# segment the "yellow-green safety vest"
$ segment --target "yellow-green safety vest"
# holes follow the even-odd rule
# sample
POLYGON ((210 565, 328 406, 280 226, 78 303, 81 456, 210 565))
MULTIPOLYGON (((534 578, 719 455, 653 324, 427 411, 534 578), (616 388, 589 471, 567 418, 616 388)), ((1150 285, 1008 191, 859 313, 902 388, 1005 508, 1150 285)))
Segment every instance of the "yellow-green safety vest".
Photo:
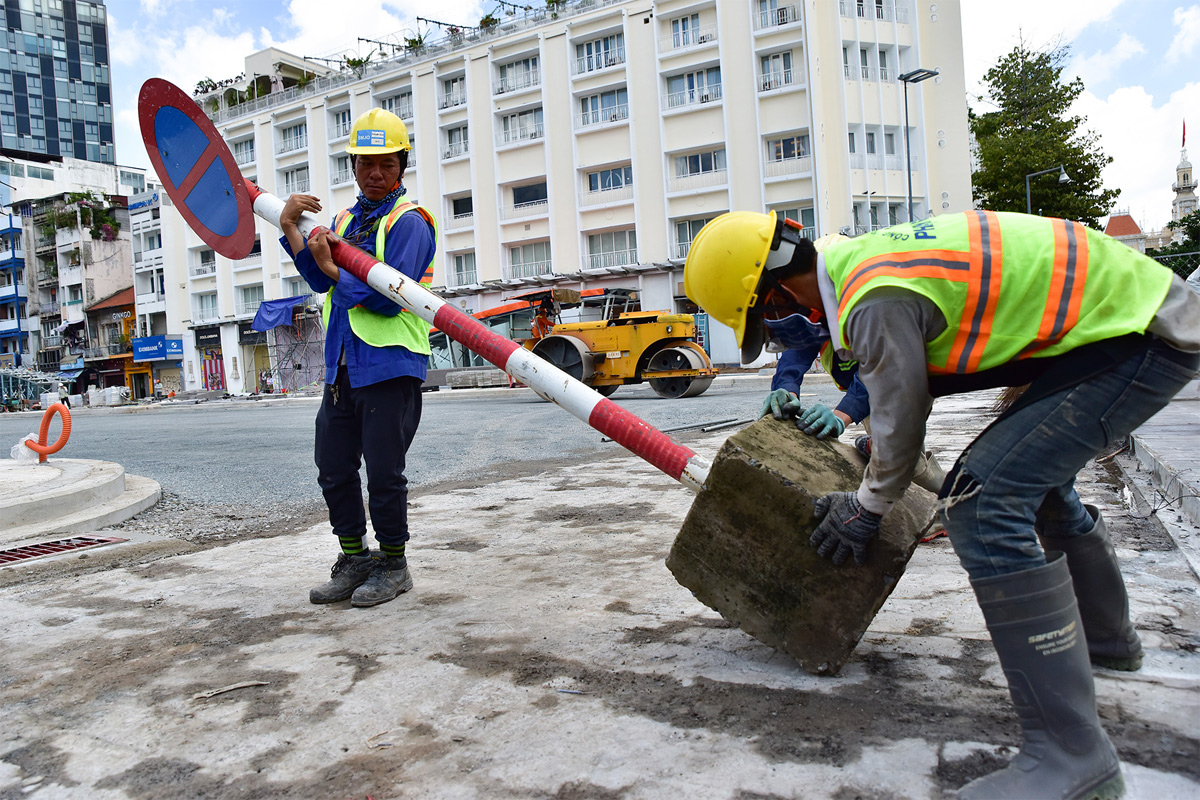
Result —
MULTIPOLYGON (((411 352, 426 355, 431 353, 429 342, 429 323, 407 309, 394 316, 379 314, 361 306, 348 309, 348 317, 352 331, 359 339, 375 347, 402 346, 411 352)), ((418 212, 433 228, 435 247, 438 235, 438 225, 432 213, 425 208, 400 196, 396 201, 391 210, 376 228, 375 254, 377 260, 384 261, 387 233, 404 213, 418 212)), ((339 236, 343 235, 355 218, 348 208, 336 215, 333 231, 339 236)), ((332 306, 332 290, 327 293, 323 308, 323 323, 327 330, 332 306)), ((427 287, 432 284, 434 265, 432 257, 419 283, 427 287)))
POLYGON ((1146 330, 1165 298, 1173 272, 1114 239, 1076 222, 1004 212, 970 211, 892 227, 849 240, 825 251, 825 267, 834 283, 838 301, 838 326, 843 344, 852 351, 854 343, 847 340, 846 321, 852 308, 873 290, 886 286, 901 287, 927 296, 944 314, 948 328, 926 348, 930 375, 981 372, 1018 359, 1056 356, 1087 344, 1146 330))

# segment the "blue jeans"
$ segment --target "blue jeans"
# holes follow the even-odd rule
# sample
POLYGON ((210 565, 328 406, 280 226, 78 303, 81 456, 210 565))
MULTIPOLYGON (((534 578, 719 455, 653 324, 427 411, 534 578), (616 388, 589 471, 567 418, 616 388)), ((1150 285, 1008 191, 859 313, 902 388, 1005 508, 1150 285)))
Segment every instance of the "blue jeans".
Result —
POLYGON ((1162 408, 1195 374, 1200 355, 1182 353, 1153 338, 1142 351, 1083 381, 1016 408, 998 419, 969 445, 948 475, 940 497, 941 518, 961 563, 972 579, 1017 572, 1046 564, 1033 526, 1037 519, 1058 537, 1087 533, 1094 525, 1074 488, 1075 477, 1091 458, 1125 437, 1162 408))

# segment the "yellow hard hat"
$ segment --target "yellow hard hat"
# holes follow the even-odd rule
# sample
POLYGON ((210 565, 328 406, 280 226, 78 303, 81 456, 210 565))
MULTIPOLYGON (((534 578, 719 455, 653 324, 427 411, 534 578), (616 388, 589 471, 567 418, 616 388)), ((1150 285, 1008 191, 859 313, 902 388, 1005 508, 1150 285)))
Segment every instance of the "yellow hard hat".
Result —
POLYGON ((850 241, 850 238, 844 235, 836 233, 827 234, 818 238, 814 241, 814 246, 818 253, 824 253, 826 249, 834 246, 842 242, 850 241))
POLYGON ((398 116, 381 108, 374 108, 357 117, 350 133, 350 141, 345 149, 348 153, 356 155, 377 155, 412 150, 406 125, 398 116))
POLYGON ((690 246, 685 264, 684 285, 686 295, 716 320, 733 329, 745 359, 754 342, 761 348, 761 333, 753 330, 747 339, 747 313, 759 300, 757 291, 776 232, 776 215, 773 210, 768 214, 735 210, 715 218, 701 229, 690 246))

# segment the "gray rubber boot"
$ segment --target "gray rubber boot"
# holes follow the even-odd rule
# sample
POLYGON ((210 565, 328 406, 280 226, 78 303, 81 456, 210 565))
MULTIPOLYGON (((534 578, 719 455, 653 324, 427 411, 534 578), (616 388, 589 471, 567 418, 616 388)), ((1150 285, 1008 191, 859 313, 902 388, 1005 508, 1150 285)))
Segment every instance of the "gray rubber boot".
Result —
POLYGON ((1105 668, 1126 671, 1138 671, 1143 661, 1143 648, 1129 617, 1129 604, 1126 589, 1104 519, 1097 507, 1084 504, 1095 523, 1087 534, 1072 536, 1057 536, 1043 527, 1039 534, 1048 562, 1055 553, 1064 553, 1072 579, 1092 663, 1105 668))
POLYGON ((914 484, 936 495, 940 492, 946 476, 944 471, 931 451, 926 450, 918 462, 917 468, 912 480, 914 484))
POLYGON ((331 570, 331 580, 315 588, 310 591, 310 602, 314 604, 325 604, 337 602, 350 598, 356 589, 367 580, 375 563, 372 555, 369 552, 353 556, 341 553, 331 570))
POLYGON ((1114 800, 1125 793, 1116 751, 1101 726, 1096 709, 1091 668, 1080 631, 1082 626, 1065 558, 1058 557, 1046 565, 1020 572, 971 581, 1009 686, 1011 698, 1022 727, 1021 750, 1006 768, 968 783, 957 795, 965 800, 992 800, 996 798, 1021 798, 1025 800, 1114 800))
POLYGON ((409 573, 405 557, 393 558, 377 555, 374 560, 374 565, 367 580, 352 593, 351 604, 357 607, 368 607, 390 601, 399 595, 412 589, 413 582, 409 573))

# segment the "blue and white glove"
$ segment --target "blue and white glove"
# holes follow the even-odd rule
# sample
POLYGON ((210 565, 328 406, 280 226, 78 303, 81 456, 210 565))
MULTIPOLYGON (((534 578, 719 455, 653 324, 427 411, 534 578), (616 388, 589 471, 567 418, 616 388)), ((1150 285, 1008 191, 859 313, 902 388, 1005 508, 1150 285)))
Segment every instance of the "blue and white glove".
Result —
POLYGON ((764 417, 770 414, 778 420, 794 417, 804 409, 796 395, 785 389, 775 389, 769 393, 765 399, 759 417, 764 417))
POLYGON ((845 428, 844 422, 829 408, 823 404, 817 403, 803 410, 796 418, 796 424, 799 429, 806 434, 815 436, 819 439, 825 439, 831 435, 835 438, 841 435, 845 428))
POLYGON ((814 518, 821 521, 810 537, 809 544, 817 549, 818 555, 823 558, 832 557, 833 565, 841 565, 852 552, 857 565, 861 566, 866 563, 866 549, 870 541, 877 535, 882 517, 861 507, 854 492, 835 492, 818 499, 814 505, 814 518))

